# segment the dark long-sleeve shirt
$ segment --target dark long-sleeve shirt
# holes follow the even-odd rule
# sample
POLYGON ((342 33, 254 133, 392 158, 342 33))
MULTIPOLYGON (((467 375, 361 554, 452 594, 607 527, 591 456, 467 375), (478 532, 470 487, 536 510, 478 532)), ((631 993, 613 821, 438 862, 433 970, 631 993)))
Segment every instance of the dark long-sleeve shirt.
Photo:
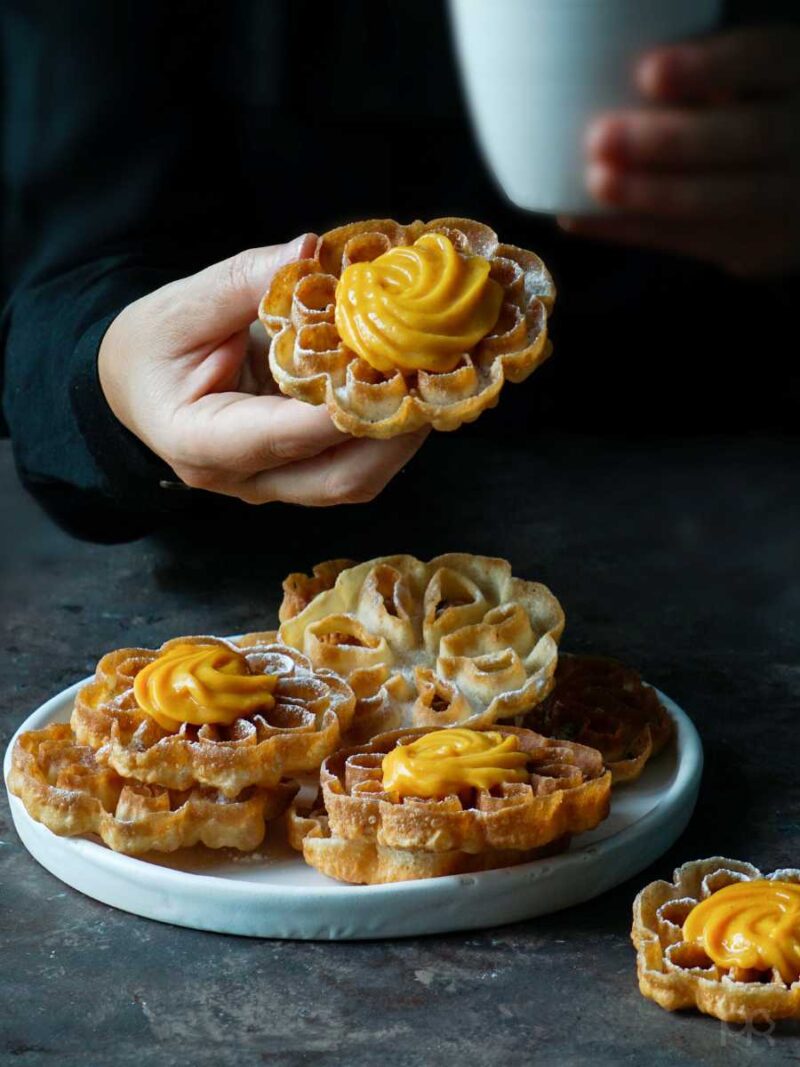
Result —
MULTIPOLYGON (((444 9, 429 0, 385 4, 356 0, 332 6, 308 0, 261 2, 47 0, 5 0, 2 10, 2 290, 3 410, 22 480, 55 518, 78 534, 105 539, 134 537, 192 497, 159 488, 169 469, 116 421, 103 398, 96 371, 97 351, 109 323, 126 304, 166 282, 247 246, 270 244, 354 218, 464 215, 485 219, 507 240, 536 249, 552 267, 561 293, 553 328, 558 358, 503 401, 503 432, 557 424, 622 432, 683 426, 740 429, 788 420, 796 410, 784 340, 789 315, 773 286, 730 280, 716 270, 683 260, 575 241, 558 234, 552 224, 513 209, 494 188, 476 152, 461 101, 444 9)), ((497 432, 499 423, 490 414, 465 432, 497 432)))

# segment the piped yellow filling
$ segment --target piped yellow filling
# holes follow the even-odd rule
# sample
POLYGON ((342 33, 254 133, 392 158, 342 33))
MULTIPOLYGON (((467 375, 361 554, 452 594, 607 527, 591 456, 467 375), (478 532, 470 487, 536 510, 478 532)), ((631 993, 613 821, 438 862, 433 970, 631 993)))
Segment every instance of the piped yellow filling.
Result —
POLYGON ((408 796, 428 798, 441 798, 471 789, 488 790, 503 783, 530 781, 530 776, 526 768, 528 754, 519 750, 518 739, 513 735, 504 735, 495 731, 475 731, 461 726, 425 734, 409 744, 399 745, 387 754, 382 761, 382 782, 384 790, 395 800, 408 796))
POLYGON ((800 979, 800 884, 766 879, 733 883, 719 890, 695 906, 686 918, 683 928, 684 940, 700 944, 709 958, 721 968, 739 968, 767 972, 776 969, 787 986, 800 979))
POLYGON ((221 645, 180 643, 171 647, 138 672, 134 681, 134 693, 138 706, 166 730, 175 732, 183 722, 198 725, 213 723, 229 725, 237 719, 275 706, 273 694, 277 681, 277 676, 251 672, 245 656, 221 645))
POLYGON ((353 263, 343 271, 336 290, 336 327, 343 342, 374 368, 388 375, 396 369, 408 373, 420 370, 445 373, 455 368, 463 354, 469 352, 496 324, 503 298, 503 286, 489 278, 490 264, 484 257, 460 255, 446 235, 428 232, 410 246, 397 246, 372 261, 353 263))

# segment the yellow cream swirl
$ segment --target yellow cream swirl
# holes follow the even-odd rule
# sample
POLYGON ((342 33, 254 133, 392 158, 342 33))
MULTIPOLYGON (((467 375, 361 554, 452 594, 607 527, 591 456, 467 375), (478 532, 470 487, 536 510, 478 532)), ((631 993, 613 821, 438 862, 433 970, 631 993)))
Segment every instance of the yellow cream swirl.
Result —
POLYGON ((341 341, 381 373, 418 371, 443 372, 454 370, 460 358, 489 333, 497 321, 503 297, 503 286, 489 278, 490 263, 484 257, 460 255, 445 234, 427 233, 410 246, 397 246, 370 262, 354 262, 343 271, 337 286, 335 320, 341 341))
POLYGON ((273 692, 277 682, 277 676, 252 672, 244 655, 221 645, 186 643, 174 644, 137 673, 134 680, 134 693, 138 706, 166 730, 175 732, 183 722, 198 725, 211 723, 229 725, 239 718, 272 708, 274 704, 273 692))
POLYGON ((694 907, 685 920, 683 928, 684 941, 699 943, 711 960, 721 968, 743 968, 765 972, 776 969, 787 986, 800 979, 800 884, 766 879, 758 879, 731 884, 714 893, 694 907))
POLYGON ((465 728, 454 727, 425 734, 409 744, 399 745, 387 754, 382 761, 382 782, 384 790, 396 801, 406 796, 438 798, 461 793, 468 789, 488 789, 506 782, 527 782, 531 777, 525 768, 529 755, 519 750, 517 737, 493 731, 481 732, 465 728))

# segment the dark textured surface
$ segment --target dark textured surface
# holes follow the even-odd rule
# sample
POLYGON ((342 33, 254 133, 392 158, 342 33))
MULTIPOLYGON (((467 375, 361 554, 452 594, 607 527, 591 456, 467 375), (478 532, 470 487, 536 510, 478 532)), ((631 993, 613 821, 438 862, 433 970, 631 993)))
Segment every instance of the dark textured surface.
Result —
POLYGON ((39 867, 21 847, 0 798, 0 1062, 19 1065, 284 1064, 500 1065, 546 1061, 554 1065, 800 1062, 799 1030, 791 1024, 759 1037, 693 1014, 669 1015, 639 995, 628 937, 631 899, 640 885, 687 859, 718 853, 750 859, 766 869, 800 863, 800 795, 796 725, 800 700, 799 442, 774 440, 602 443, 592 439, 532 441, 526 446, 488 443, 469 435, 437 439, 392 488, 383 507, 314 514, 237 512, 222 523, 127 546, 101 547, 71 542, 35 511, 16 486, 7 445, 0 450, 0 505, 4 526, 0 742, 45 698, 90 671, 99 653, 122 644, 151 643, 191 631, 235 632, 262 626, 275 616, 282 573, 334 555, 366 556, 404 549, 425 556, 453 548, 507 555, 517 573, 546 581, 562 600, 569 618, 564 647, 613 653, 635 665, 691 713, 705 741, 707 765, 699 805, 690 827, 670 853, 636 879, 588 904, 536 921, 479 933, 388 943, 311 944, 245 940, 164 926, 113 910, 71 891, 39 867))

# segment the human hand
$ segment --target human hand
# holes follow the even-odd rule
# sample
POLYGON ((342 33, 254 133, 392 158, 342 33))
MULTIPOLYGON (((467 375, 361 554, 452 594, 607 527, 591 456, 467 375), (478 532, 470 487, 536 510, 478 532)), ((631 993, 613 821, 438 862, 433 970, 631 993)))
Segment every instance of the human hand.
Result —
POLYGON ((337 430, 326 410, 278 395, 264 395, 267 361, 261 352, 261 374, 248 358, 249 326, 256 319, 258 303, 280 265, 313 253, 315 236, 307 235, 288 244, 248 250, 188 277, 168 284, 125 308, 109 327, 97 358, 101 387, 115 416, 173 469, 186 485, 236 497, 251 504, 279 501, 316 506, 364 502, 374 498, 420 447, 426 431, 385 440, 355 439, 337 430))
POLYGON ((800 267, 800 29, 791 25, 715 34, 703 40, 658 48, 641 58, 636 70, 637 86, 651 106, 603 115, 591 124, 587 137, 587 186, 597 201, 620 210, 606 217, 563 218, 558 221, 569 232, 690 255, 744 276, 768 275, 800 267))

